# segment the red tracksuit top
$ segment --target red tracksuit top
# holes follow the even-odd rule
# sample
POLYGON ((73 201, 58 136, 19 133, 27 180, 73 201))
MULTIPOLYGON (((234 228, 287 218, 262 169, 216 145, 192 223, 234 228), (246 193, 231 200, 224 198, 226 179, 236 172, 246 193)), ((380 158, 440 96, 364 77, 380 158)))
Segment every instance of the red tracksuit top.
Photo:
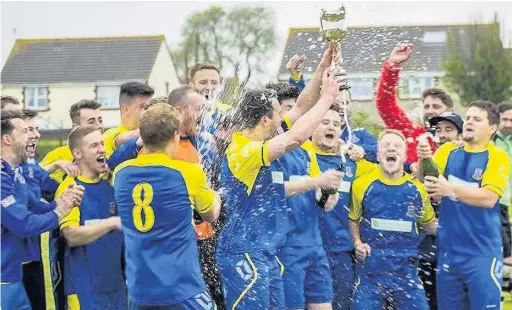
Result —
MULTIPOLYGON (((425 127, 415 124, 407 115, 403 109, 398 103, 396 95, 396 91, 398 84, 401 67, 397 65, 393 65, 386 60, 383 65, 376 96, 376 106, 380 116, 387 128, 397 130, 403 133, 407 140, 407 163, 412 163, 418 161, 417 152, 418 137, 426 132, 425 127)), ((434 142, 429 138, 428 140, 434 152, 437 148, 434 142)))

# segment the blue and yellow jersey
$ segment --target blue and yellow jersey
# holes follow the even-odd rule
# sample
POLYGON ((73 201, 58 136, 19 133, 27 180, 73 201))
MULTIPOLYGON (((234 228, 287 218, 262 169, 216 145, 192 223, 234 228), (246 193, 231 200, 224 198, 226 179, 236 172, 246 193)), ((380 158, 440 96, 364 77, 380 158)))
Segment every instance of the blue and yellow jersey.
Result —
POLYGON ((115 196, 121 218, 125 240, 126 273, 129 298, 134 302, 146 305, 168 305, 178 303, 204 291, 205 285, 201 275, 195 231, 193 224, 193 208, 202 214, 211 211, 214 199, 214 192, 207 187, 205 175, 199 165, 170 159, 166 154, 141 154, 135 159, 126 161, 117 168, 114 174, 114 182, 115 196))
MULTIPOLYGON (((33 196, 34 201, 39 201, 43 199, 42 195, 44 191, 49 192, 53 192, 52 197, 54 194, 58 185, 56 181, 50 178, 48 173, 38 164, 31 158, 25 163, 21 164, 18 168, 19 173, 24 177, 29 190, 29 194, 33 196)), ((41 251, 41 236, 33 236, 26 239, 27 250, 26 254, 27 256, 24 260, 25 262, 36 261, 41 261, 41 255, 48 258, 48 247, 42 247, 47 250, 43 254, 41 251)), ((43 234, 49 235, 49 231, 43 234)), ((29 204, 29 210, 31 210, 30 206, 29 204)), ((48 239, 48 236, 44 237, 48 239)))
MULTIPOLYGON (((462 254, 494 256, 500 254, 502 246, 500 210, 499 202, 491 209, 482 208, 469 205, 446 197, 441 200, 439 218, 439 228, 437 234, 438 244, 441 249, 457 252, 462 254)), ((439 167, 441 172, 452 185, 468 188, 485 188, 501 196, 510 173, 510 162, 505 153, 490 143, 484 150, 472 150, 467 146, 457 148, 453 143, 445 143, 435 153, 433 159, 439 167)))
MULTIPOLYGON (((113 230, 90 244, 72 247, 66 246, 64 261, 65 270, 64 289, 66 295, 77 294, 93 294, 117 292, 126 288, 122 274, 121 261, 123 242, 122 232, 113 230)), ((61 231, 67 227, 86 226, 119 214, 118 213, 111 185, 101 177, 94 181, 81 175, 74 179, 69 176, 62 182, 57 190, 56 199, 72 184, 84 186, 84 194, 80 207, 74 207, 70 213, 59 222, 61 231)))
POLYGON ((19 282, 22 280, 22 260, 26 260, 26 241, 25 237, 35 236, 58 227, 58 217, 55 212, 51 212, 55 207, 55 203, 48 204, 35 200, 33 195, 31 195, 24 177, 20 172, 12 169, 2 158, 1 163, 1 205, 0 209, 1 213, 1 271, 2 269, 1 279, 2 283, 19 282), (27 210, 29 205, 31 206, 31 211, 27 210))
MULTIPOLYGON (((322 245, 322 239, 320 231, 315 203, 315 194, 316 188, 305 193, 294 195, 287 198, 288 210, 288 230, 286 238, 286 245, 297 246, 305 246, 322 245)), ((296 181, 319 176, 320 172, 315 154, 307 151, 303 148, 298 148, 287 153, 279 159, 284 169, 284 177, 285 181, 296 181)))
POLYGON ((122 125, 119 125, 118 127, 107 129, 103 134, 104 143, 106 154, 106 158, 111 158, 109 157, 113 154, 117 147, 115 142, 116 140, 119 136, 121 134, 129 131, 127 128, 122 125))
POLYGON ((235 132, 232 137, 232 141, 226 151, 226 155, 221 168, 221 186, 224 190, 223 197, 227 211, 227 221, 219 236, 218 252, 233 252, 267 250, 276 250, 279 246, 283 245, 287 230, 287 204, 285 195, 283 165, 277 160, 270 162, 268 156, 268 141, 253 141, 246 137, 240 132, 235 132))
POLYGON ((387 272, 398 269, 409 263, 411 259, 417 258, 419 250, 418 248, 421 238, 418 232, 417 224, 426 224, 435 221, 435 214, 424 186, 419 180, 413 180, 411 176, 406 174, 398 180, 392 181, 384 177, 380 169, 355 179, 352 186, 351 203, 349 214, 349 219, 360 223, 360 232, 362 242, 368 243, 372 250, 371 256, 367 257, 362 265, 358 265, 358 272, 375 274, 387 272))
MULTIPOLYGON (((349 251, 353 250, 353 241, 348 228, 348 213, 351 196, 351 190, 354 179, 378 169, 378 165, 362 160, 355 162, 351 160, 347 157, 343 172, 344 176, 338 190, 340 196, 337 204, 334 209, 328 212, 319 208, 317 210, 324 247, 328 251, 349 251)), ((331 153, 326 153, 311 144, 309 149, 315 153, 321 173, 331 169, 337 169, 341 161, 341 156, 331 153)))
MULTIPOLYGON (((39 164, 44 168, 45 168, 57 161, 64 161, 71 162, 74 160, 70 149, 68 145, 64 145, 56 148, 53 150, 47 153, 45 157, 41 160, 39 164)), ((66 176, 65 172, 61 169, 57 169, 49 175, 50 177, 60 183, 63 181, 66 176)))

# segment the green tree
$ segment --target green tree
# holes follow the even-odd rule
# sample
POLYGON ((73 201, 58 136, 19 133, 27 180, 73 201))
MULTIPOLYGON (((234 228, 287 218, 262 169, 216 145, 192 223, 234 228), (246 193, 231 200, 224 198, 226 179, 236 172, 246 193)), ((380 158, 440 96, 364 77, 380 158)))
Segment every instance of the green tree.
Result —
POLYGON ((371 117, 369 113, 365 111, 359 111, 355 113, 354 113, 351 118, 350 123, 352 129, 359 128, 364 128, 368 130, 370 132, 376 137, 378 136, 380 132, 384 129, 384 126, 380 125, 380 124, 373 121, 372 121, 371 117))
POLYGON ((263 72, 265 62, 276 46, 275 21, 274 12, 265 7, 238 7, 227 12, 222 8, 215 5, 202 12, 196 12, 189 16, 182 29, 182 40, 176 49, 171 52, 173 57, 178 75, 184 81, 188 81, 188 71, 195 63, 209 61, 216 63, 222 68, 233 71, 229 75, 242 79, 242 84, 247 83, 253 73, 259 73, 263 72))
POLYGON ((509 99, 512 94, 512 59, 503 47, 499 32, 499 25, 496 19, 493 24, 487 25, 479 25, 475 24, 472 29, 473 37, 470 42, 465 43, 470 45, 464 48, 460 41, 457 33, 450 33, 448 36, 448 56, 443 65, 447 73, 445 77, 443 78, 448 88, 460 97, 463 105, 467 106, 471 102, 480 99, 495 102, 500 102, 509 99))

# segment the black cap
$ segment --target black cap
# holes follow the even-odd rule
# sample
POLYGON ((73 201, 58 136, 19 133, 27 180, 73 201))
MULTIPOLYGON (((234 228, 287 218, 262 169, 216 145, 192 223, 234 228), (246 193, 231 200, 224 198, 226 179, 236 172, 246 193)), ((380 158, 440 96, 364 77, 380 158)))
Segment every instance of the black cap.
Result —
POLYGON ((460 134, 463 130, 463 121, 461 117, 457 114, 453 112, 444 112, 440 115, 435 117, 432 117, 429 121, 429 123, 431 127, 435 127, 439 121, 447 121, 453 123, 457 128, 460 134))

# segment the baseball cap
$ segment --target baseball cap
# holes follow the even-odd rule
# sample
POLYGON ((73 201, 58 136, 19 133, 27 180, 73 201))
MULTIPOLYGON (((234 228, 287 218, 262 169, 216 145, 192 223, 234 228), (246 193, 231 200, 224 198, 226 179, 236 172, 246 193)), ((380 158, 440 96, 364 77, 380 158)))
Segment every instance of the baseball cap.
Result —
POLYGON ((447 121, 453 123, 457 128, 460 133, 462 133, 463 129, 463 121, 460 115, 457 114, 453 112, 444 112, 440 115, 435 117, 432 117, 429 121, 429 123, 431 127, 435 127, 440 121, 447 121))

